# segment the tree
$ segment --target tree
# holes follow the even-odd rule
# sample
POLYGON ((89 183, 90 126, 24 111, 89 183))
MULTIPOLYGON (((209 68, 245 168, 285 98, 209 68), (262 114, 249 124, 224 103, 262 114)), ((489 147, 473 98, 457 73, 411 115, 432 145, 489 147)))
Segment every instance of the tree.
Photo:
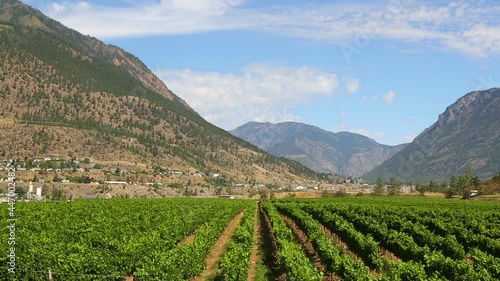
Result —
POLYGON ((459 182, 456 176, 452 176, 450 180, 450 184, 449 189, 447 192, 452 194, 453 195, 457 193, 458 193, 459 189, 459 182))
POLYGON ((20 198, 25 197, 27 193, 27 190, 25 188, 21 187, 16 187, 16 192, 19 197, 20 198))
MULTIPOLYGON (((266 199, 270 198, 269 190, 265 189, 260 189, 258 190, 258 194, 259 194, 261 199, 266 199)), ((275 193, 271 193, 271 195, 273 194, 275 193)))
POLYGON ((466 199, 470 199, 470 191, 472 179, 472 172, 470 167, 469 166, 464 174, 459 176, 458 179, 458 191, 462 194, 462 198, 466 199))
POLYGON ((184 195, 186 197, 190 197, 191 195, 191 191, 189 189, 188 185, 185 186, 184 195))
POLYGON ((379 177, 378 177, 376 185, 374 188, 373 193, 373 195, 379 196, 383 194, 384 188, 384 182, 383 178, 379 177))
POLYGON ((498 174, 492 177, 491 181, 495 181, 493 182, 497 181, 495 182, 500 182, 500 173, 498 173, 498 174))
POLYGON ((64 190, 61 188, 57 188, 53 187, 51 196, 50 196, 52 200, 65 200, 66 197, 65 194, 64 190))
POLYGON ((395 178, 397 177, 391 177, 390 182, 388 188, 388 195, 393 196, 394 196, 400 193, 400 189, 401 185, 399 181, 395 178))
POLYGON ((433 181, 431 180, 429 184, 429 190, 434 191, 436 191, 438 189, 438 185, 433 181))
POLYGON ((437 192, 441 192, 448 188, 448 186, 447 182, 442 182, 444 183, 440 183, 442 184, 440 185, 438 190, 435 191, 437 192))
POLYGON ((416 189, 422 197, 423 196, 424 196, 427 191, 431 190, 431 187, 430 189, 432 182, 431 180, 431 184, 428 185, 430 186, 417 184, 416 189))
POLYGON ((471 180, 471 182, 472 186, 476 189, 478 189, 481 183, 481 181, 478 176, 474 176, 471 180))
POLYGON ((59 174, 56 174, 53 179, 53 181, 54 183, 59 182, 63 181, 62 180, 58 175, 59 174))

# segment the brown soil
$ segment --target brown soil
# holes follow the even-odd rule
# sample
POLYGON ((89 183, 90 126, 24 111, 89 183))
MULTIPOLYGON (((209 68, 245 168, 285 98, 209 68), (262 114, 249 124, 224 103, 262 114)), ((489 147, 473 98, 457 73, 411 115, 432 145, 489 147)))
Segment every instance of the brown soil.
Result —
POLYGON ((319 255, 314 248, 313 244, 309 240, 307 236, 296 224, 292 219, 282 214, 281 213, 282 218, 286 223, 292 230, 297 240, 303 247, 308 257, 317 269, 323 272, 325 271, 325 267, 322 263, 319 255))
POLYGON ((188 245, 194 242, 194 241, 196 237, 194 230, 192 233, 187 236, 181 241, 177 243, 177 246, 183 246, 188 245))
POLYGON ((464 261, 469 264, 474 265, 474 262, 472 258, 467 256, 468 257, 465 257, 464 261))
POLYGON ((239 224, 244 213, 241 212, 233 218, 225 229, 222 234, 216 242, 214 247, 209 253, 205 259, 206 266, 204 271, 198 276, 191 279, 192 281, 206 280, 208 276, 212 276, 215 272, 214 266, 217 262, 224 251, 225 248, 230 241, 231 235, 239 224))
POLYGON ((300 229, 292 219, 282 214, 281 215, 282 217, 287 224, 292 230, 297 240, 302 246, 306 254, 313 264, 317 269, 325 274, 323 280, 327 281, 334 280, 342 280, 337 276, 332 273, 326 271, 326 266, 323 264, 319 255, 305 233, 300 229))
POLYGON ((286 273, 280 266, 278 247, 275 236, 272 232, 272 225, 267 215, 263 210, 261 206, 259 206, 259 210, 261 221, 262 228, 261 229, 262 236, 262 240, 265 251, 268 255, 265 257, 264 261, 267 266, 272 269, 274 280, 279 281, 286 281, 287 279, 286 273))
POLYGON ((326 227, 320 223, 319 222, 319 226, 332 241, 334 242, 335 246, 339 247, 341 249, 342 253, 347 255, 354 259, 355 261, 362 259, 354 253, 355 252, 350 251, 347 245, 341 240, 339 236, 326 227))
POLYGON ((259 249, 262 245, 261 244, 261 238, 260 240, 261 234, 260 228, 261 226, 259 216, 259 209, 257 208, 255 209, 254 222, 254 231, 253 236, 254 244, 251 256, 250 257, 250 266, 249 268, 247 281, 251 281, 255 280, 256 268, 257 263, 259 260, 259 249))
MULTIPOLYGON (((357 254, 353 252, 348 248, 347 244, 344 243, 338 235, 320 223, 318 223, 320 228, 324 231, 327 236, 334 242, 335 246, 339 247, 340 248, 342 253, 348 256, 357 261, 361 261, 364 262, 357 254)), ((375 276, 379 276, 380 275, 380 271, 371 269, 372 268, 367 267, 369 272, 373 275, 375 276)))
POLYGON ((135 267, 129 274, 128 276, 124 278, 124 281, 133 281, 138 279, 134 279, 134 277, 135 267))
POLYGON ((379 253, 387 260, 397 262, 402 262, 402 260, 393 253, 386 249, 382 247, 379 248, 379 253))

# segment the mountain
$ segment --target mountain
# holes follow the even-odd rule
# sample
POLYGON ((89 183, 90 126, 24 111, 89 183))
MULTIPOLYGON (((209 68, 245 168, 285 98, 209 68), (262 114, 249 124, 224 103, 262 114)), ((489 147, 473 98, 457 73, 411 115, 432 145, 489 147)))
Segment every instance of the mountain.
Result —
MULTIPOLYGON (((45 31, 61 40, 65 41, 91 57, 97 57, 106 62, 120 67, 142 83, 147 88, 161 94, 168 99, 177 101, 188 107, 187 103, 171 92, 162 81, 149 70, 138 58, 118 47, 110 45, 107 45, 95 38, 83 35, 74 30, 65 27, 60 23, 49 18, 39 11, 21 3, 20 1, 14 0, 2 0, 2 10, 0 13, 0 22, 16 25, 20 27, 27 27, 45 31)), ((12 33, 8 34, 10 42, 16 46, 29 40, 31 33, 25 33, 23 37, 12 33)))
POLYGON ((434 124, 425 130, 408 146, 378 167, 363 176, 373 182, 379 176, 387 179, 394 176, 404 181, 425 182, 432 180, 439 181, 448 181, 451 176, 462 174, 471 166, 473 173, 483 179, 489 179, 500 171, 500 88, 494 88, 489 90, 471 92, 459 99, 442 113, 434 124))
POLYGON ((277 124, 250 122, 231 131, 232 134, 245 140, 274 155, 298 161, 304 165, 318 172, 333 173, 344 176, 358 177, 369 171, 403 149, 405 145, 392 146, 382 145, 367 137, 358 134, 346 132, 333 133, 314 126, 292 122, 281 123, 277 124))
POLYGON ((0 5, 0 60, 2 64, 0 71, 0 128, 0 144, 3 148, 2 157, 32 157, 52 154, 75 157, 88 157, 97 162, 129 164, 161 165, 172 168, 224 174, 236 180, 251 179, 267 182, 291 181, 317 177, 316 173, 295 162, 274 157, 207 122, 175 94, 136 57, 117 47, 105 44, 97 39, 80 34, 45 16, 41 12, 15 0, 1 0, 0 5))

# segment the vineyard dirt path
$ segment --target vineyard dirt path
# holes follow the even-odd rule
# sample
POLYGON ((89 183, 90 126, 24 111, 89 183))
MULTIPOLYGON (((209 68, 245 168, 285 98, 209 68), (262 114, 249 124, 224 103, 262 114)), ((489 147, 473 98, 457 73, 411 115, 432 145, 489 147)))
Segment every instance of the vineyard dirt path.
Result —
POLYGON ((286 223, 291 229, 298 241, 302 246, 306 254, 313 264, 317 269, 325 274, 323 280, 327 281, 342 280, 337 276, 332 273, 326 272, 326 266, 322 262, 319 255, 305 233, 300 229, 292 219, 282 214, 281 215, 286 223))
POLYGON ((256 269, 257 263, 259 260, 259 249, 261 246, 261 234, 260 230, 261 226, 260 224, 259 209, 257 206, 255 210, 254 221, 254 231, 253 236, 254 244, 251 256, 250 257, 250 266, 249 268, 247 281, 254 281, 256 276, 256 269))
POLYGON ((232 234, 239 224, 244 214, 245 213, 241 212, 235 216, 230 222, 216 242, 214 248, 210 251, 205 260, 206 267, 204 271, 198 276, 191 279, 191 280, 196 281, 206 280, 209 276, 213 275, 215 271, 214 267, 217 262, 224 251, 225 247, 229 242, 232 234))

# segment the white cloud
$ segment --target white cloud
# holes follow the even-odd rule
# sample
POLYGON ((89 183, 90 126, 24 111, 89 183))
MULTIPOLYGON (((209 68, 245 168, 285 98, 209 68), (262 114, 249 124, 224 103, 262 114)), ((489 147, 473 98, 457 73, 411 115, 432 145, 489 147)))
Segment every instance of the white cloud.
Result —
POLYGON ((389 105, 393 104, 394 100, 396 96, 396 94, 392 91, 390 91, 383 96, 384 103, 388 104, 389 105))
POLYGON ((122 37, 179 34, 231 29, 246 30, 259 30, 303 38, 343 43, 358 52, 369 45, 372 40, 384 39, 415 43, 424 43, 427 47, 458 51, 474 56, 486 56, 500 53, 500 28, 497 17, 500 12, 500 6, 494 1, 484 1, 468 2, 464 1, 429 3, 414 1, 389 1, 387 5, 366 3, 348 4, 317 4, 262 7, 258 9, 246 7, 244 1, 236 0, 161 0, 140 2, 123 7, 101 6, 82 1, 53 2, 45 5, 48 14, 67 25, 84 33, 99 37, 122 37))
POLYGON ((352 95, 356 93, 360 90, 360 83, 359 79, 351 78, 345 78, 345 88, 346 92, 348 95, 352 95))
POLYGON ((336 74, 323 72, 317 69, 308 67, 293 67, 259 64, 255 64, 244 69, 241 74, 223 74, 215 72, 197 72, 189 70, 163 70, 157 71, 157 75, 168 85, 171 90, 184 99, 207 120, 225 129, 232 129, 249 121, 267 121, 271 122, 294 121, 300 121, 300 118, 292 113, 292 108, 318 97, 332 96, 338 86, 338 80, 336 74))
POLYGON ((121 7, 102 6, 83 1, 77 2, 64 2, 64 4, 54 3, 47 8, 48 15, 60 21, 64 24, 79 31, 99 38, 130 37, 153 35, 164 35, 185 34, 208 31, 247 28, 250 24, 240 21, 231 19, 234 15, 230 11, 241 5, 241 1, 233 0, 163 0, 159 2, 146 1, 146 3, 139 1, 131 6, 121 7))

